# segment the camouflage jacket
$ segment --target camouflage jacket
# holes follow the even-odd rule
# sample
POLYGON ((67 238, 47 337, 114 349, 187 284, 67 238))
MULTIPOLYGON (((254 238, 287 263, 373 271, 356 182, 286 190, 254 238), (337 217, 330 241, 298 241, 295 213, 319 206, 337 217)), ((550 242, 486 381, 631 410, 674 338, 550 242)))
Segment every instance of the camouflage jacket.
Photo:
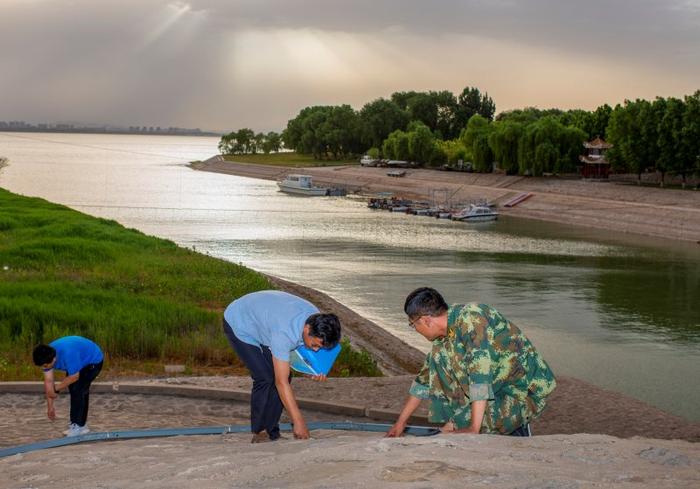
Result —
POLYGON ((487 400, 487 407, 481 429, 482 433, 509 433, 538 416, 544 408, 547 396, 554 390, 556 383, 553 373, 528 339, 518 328, 490 306, 482 304, 452 305, 448 311, 447 335, 433 341, 432 350, 427 356, 423 367, 411 386, 410 394, 418 398, 430 400, 430 420, 437 423, 452 421, 458 429, 469 427, 471 417, 470 402, 477 400, 487 400))

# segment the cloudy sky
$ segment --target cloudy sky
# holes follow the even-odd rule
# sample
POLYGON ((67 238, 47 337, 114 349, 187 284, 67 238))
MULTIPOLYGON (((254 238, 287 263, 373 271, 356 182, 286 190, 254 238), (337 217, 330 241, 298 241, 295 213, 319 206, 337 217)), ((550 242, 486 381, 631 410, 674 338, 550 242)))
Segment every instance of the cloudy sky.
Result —
POLYGON ((682 96, 700 88, 700 0, 127 0, 0 0, 0 120, 56 121, 193 127, 222 130, 248 126, 258 130, 279 130, 305 105, 348 103, 359 109, 365 102, 401 90, 449 90, 459 93, 464 86, 475 86, 493 96, 498 111, 527 106, 592 109, 603 103, 615 104, 631 97, 682 96))

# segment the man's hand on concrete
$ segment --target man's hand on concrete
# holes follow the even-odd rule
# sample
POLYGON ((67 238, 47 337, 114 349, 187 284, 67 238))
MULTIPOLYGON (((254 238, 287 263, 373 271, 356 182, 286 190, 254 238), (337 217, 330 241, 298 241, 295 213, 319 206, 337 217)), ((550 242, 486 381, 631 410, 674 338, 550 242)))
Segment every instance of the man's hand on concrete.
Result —
POLYGON ((310 436, 309 431, 304 421, 295 422, 293 426, 293 433, 295 439, 308 439, 310 436))
POLYGON ((406 427, 406 423, 399 422, 397 421, 389 430, 385 435, 385 437, 399 437, 403 436, 403 433, 406 427))

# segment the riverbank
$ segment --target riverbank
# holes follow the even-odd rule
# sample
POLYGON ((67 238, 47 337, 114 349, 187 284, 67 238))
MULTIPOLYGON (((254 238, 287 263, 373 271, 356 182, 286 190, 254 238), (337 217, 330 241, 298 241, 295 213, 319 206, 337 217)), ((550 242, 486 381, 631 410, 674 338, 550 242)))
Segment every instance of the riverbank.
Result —
MULTIPOLYGON (((599 182, 553 178, 534 178, 489 174, 464 173, 417 169, 409 169, 403 178, 388 177, 386 168, 372 168, 353 166, 303 168, 303 172, 313 176, 315 185, 345 187, 351 192, 370 195, 380 192, 391 192, 399 196, 421 200, 445 199, 446 194, 452 202, 465 202, 484 198, 499 205, 499 211, 504 215, 619 232, 696 242, 700 242, 700 192, 641 187, 625 183, 599 182), (515 196, 527 192, 533 195, 515 208, 503 208, 503 204, 515 196)), ((291 170, 283 167, 226 161, 221 157, 214 157, 202 162, 195 162, 190 165, 192 169, 269 180, 279 180, 291 170)))
MULTIPOLYGON (((132 373, 146 375, 162 374, 165 363, 184 364, 188 373, 211 373, 233 367, 245 370, 221 332, 222 311, 232 300, 248 293, 274 287, 265 276, 248 268, 183 248, 168 240, 152 237, 109 220, 93 217, 45 200, 17 195, 0 188, 0 380, 34 379, 38 373, 30 358, 33 345, 63 336, 77 334, 89 337, 101 346, 106 356, 104 378, 132 373)), ((335 375, 374 375, 379 373, 369 355, 344 346, 336 366, 335 375)))

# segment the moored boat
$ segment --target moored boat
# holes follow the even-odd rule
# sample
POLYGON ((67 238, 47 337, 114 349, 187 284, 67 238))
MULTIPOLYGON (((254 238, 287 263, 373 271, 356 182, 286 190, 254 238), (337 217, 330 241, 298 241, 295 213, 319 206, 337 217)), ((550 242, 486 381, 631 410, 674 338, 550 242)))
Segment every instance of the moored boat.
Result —
POLYGON ((314 196, 324 196, 328 194, 328 189, 323 187, 318 187, 313 185, 312 177, 308 175, 290 174, 285 177, 284 179, 277 182, 279 189, 283 192, 297 195, 314 196))
POLYGON ((471 205, 452 215, 452 220, 457 220, 465 222, 478 222, 493 221, 498 218, 498 212, 495 210, 487 206, 475 205, 471 205))

